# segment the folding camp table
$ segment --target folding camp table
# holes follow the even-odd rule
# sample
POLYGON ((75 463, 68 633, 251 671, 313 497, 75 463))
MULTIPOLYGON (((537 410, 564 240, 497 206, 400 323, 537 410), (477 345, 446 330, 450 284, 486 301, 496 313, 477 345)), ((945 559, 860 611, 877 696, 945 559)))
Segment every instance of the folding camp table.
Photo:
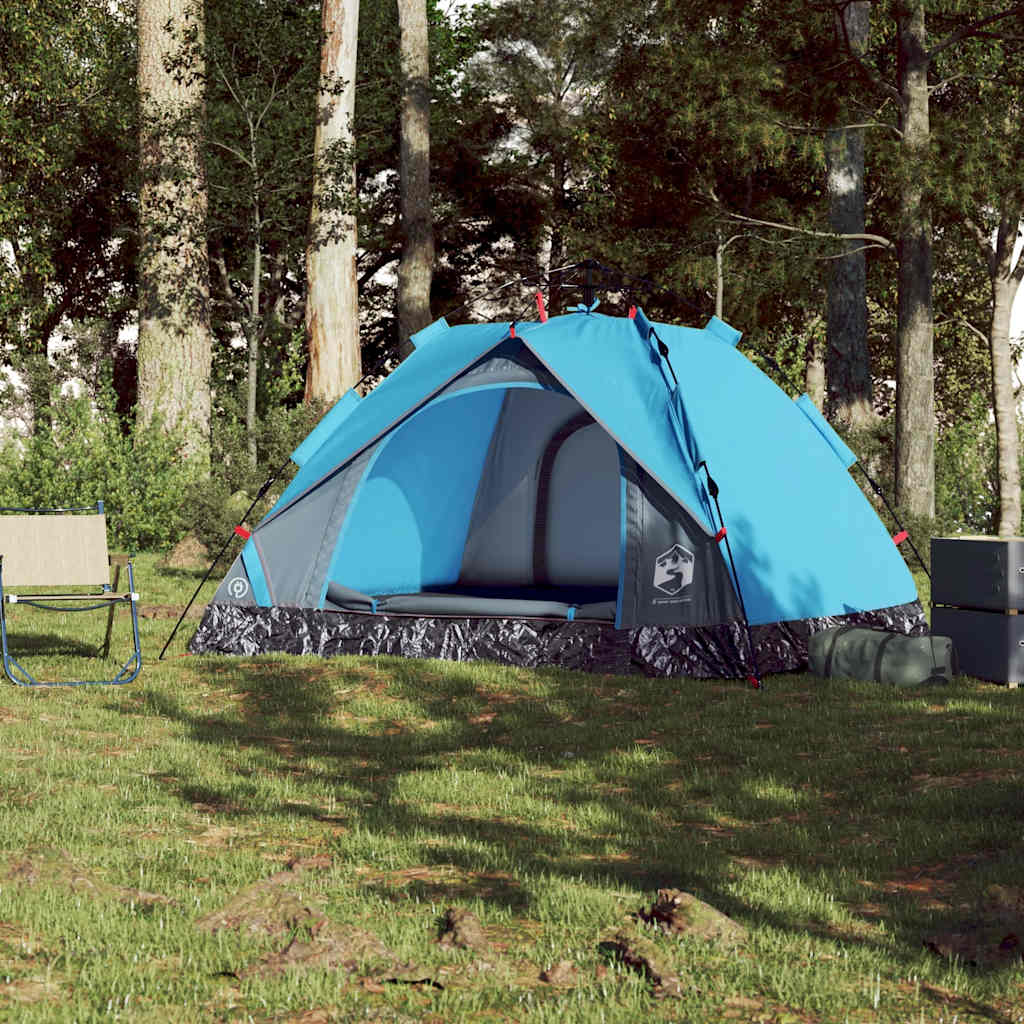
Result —
POLYGON ((135 591, 132 559, 127 558, 128 590, 119 594, 120 563, 111 584, 103 501, 85 508, 0 508, 0 528, 0 639, 4 672, 13 683, 25 686, 55 685, 124 684, 135 680, 142 667, 137 608, 139 596, 135 591), (109 652, 114 613, 119 603, 130 606, 134 651, 113 678, 54 682, 39 681, 11 655, 8 645, 7 605, 26 605, 48 611, 73 612, 107 609, 108 615, 105 640, 99 655, 105 658, 109 652), (84 588, 76 592, 15 593, 10 587, 84 588))

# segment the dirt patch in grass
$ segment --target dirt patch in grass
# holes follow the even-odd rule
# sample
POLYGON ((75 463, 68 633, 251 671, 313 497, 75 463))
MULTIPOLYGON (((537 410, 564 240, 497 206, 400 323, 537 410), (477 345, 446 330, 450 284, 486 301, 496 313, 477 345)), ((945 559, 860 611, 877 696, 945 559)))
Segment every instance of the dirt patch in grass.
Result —
POLYGON ((185 570, 204 570, 208 567, 210 560, 210 551, 196 537, 190 534, 181 539, 171 550, 158 565, 159 568, 185 570))
POLYGON ((947 911, 962 901, 964 891, 979 869, 990 863, 999 861, 1004 855, 996 851, 977 851, 961 855, 941 862, 911 867, 899 872, 890 873, 889 878, 879 881, 861 880, 859 884, 876 893, 908 897, 916 902, 923 910, 947 911))
POLYGON ((400 963, 394 953, 372 933, 356 928, 339 926, 322 917, 297 932, 280 951, 263 956, 255 963, 236 972, 239 978, 260 977, 278 977, 286 973, 313 969, 328 970, 342 969, 351 974, 359 973, 379 983, 425 984, 440 987, 427 969, 413 964, 400 963))
MULTIPOLYGON (((166 605, 140 604, 138 610, 139 616, 144 619, 158 619, 177 620, 185 609, 185 605, 166 605)), ((200 620, 205 610, 205 605, 199 605, 193 604, 185 615, 185 621, 200 620)))
POLYGON ((377 983, 438 984, 429 971, 414 964, 403 963, 378 937, 365 930, 332 922, 322 906, 296 889, 308 871, 330 867, 329 857, 311 857, 293 863, 287 868, 242 890, 224 906, 197 919, 195 925, 199 930, 213 934, 220 932, 240 932, 267 937, 283 942, 281 948, 262 956, 253 963, 235 968, 233 972, 239 979, 258 977, 279 977, 289 972, 340 969, 352 974, 360 973, 377 983))
POLYGON ((985 784, 1006 784, 1015 782, 1018 774, 1006 768, 995 769, 975 770, 962 772, 955 775, 946 775, 916 774, 911 777, 912 788, 919 792, 938 790, 963 789, 985 784))
POLYGON ((45 1002, 56 1002, 66 997, 66 992, 61 982, 52 975, 37 975, 19 978, 14 978, 9 981, 0 981, 0 1005, 5 1002, 24 1005, 45 1002))
POLYGON ((651 983, 655 998, 680 998, 683 994, 683 982, 672 969, 661 952, 651 940, 632 930, 619 930, 605 938, 599 946, 602 953, 610 959, 619 961, 625 966, 640 973, 651 983))
POLYGON ((720 911, 690 894, 678 889, 658 889, 657 899, 649 909, 640 911, 636 918, 667 935, 678 937, 693 937, 730 947, 744 943, 747 938, 747 930, 720 911))
POLYGON ((526 901, 520 884, 511 874, 504 872, 472 872, 451 864, 413 867, 389 872, 374 872, 367 868, 357 869, 366 884, 384 889, 391 896, 425 897, 434 901, 467 900, 475 899, 492 900, 507 904, 518 905, 526 901))
POLYGON ((576 964, 568 960, 560 960, 540 973, 540 980, 545 983, 554 987, 574 987, 580 981, 580 970, 576 964))
POLYGON ((17 964, 24 968, 25 964, 33 961, 37 955, 44 951, 39 939, 22 926, 12 922, 0 921, 0 973, 6 973, 16 970, 17 964))
POLYGON ((58 850, 35 850, 9 860, 3 876, 8 883, 38 888, 61 889, 77 894, 114 899, 126 904, 141 906, 173 905, 175 901, 163 895, 133 888, 111 885, 75 863, 66 852, 58 850))
POLYGON ((315 903, 305 898, 297 890, 308 871, 330 868, 330 858, 326 856, 314 856, 307 858, 294 860, 284 869, 243 889, 222 907, 210 912, 196 920, 195 925, 202 931, 214 934, 220 931, 243 931, 277 938, 290 935, 300 928, 313 928, 326 919, 326 912, 315 903))
POLYGON ((488 950, 489 944, 479 919, 470 911, 458 908, 450 908, 445 912, 442 934, 438 942, 442 948, 455 949, 470 949, 479 951, 488 950))
POLYGON ((1024 890, 1016 887, 992 885, 985 892, 979 906, 971 916, 955 925, 953 929, 926 936, 923 944, 935 954, 946 959, 954 959, 979 967, 990 967, 1020 962, 1024 955, 1024 890))

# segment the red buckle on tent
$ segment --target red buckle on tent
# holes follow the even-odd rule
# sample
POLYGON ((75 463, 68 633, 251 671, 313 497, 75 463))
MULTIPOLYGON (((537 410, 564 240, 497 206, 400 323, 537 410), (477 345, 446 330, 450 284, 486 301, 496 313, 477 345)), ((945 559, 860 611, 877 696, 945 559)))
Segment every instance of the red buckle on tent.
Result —
POLYGON ((748 675, 747 678, 748 681, 754 689, 761 689, 761 684, 760 680, 756 677, 752 675, 748 675))
POLYGON ((723 526, 714 537, 715 542, 720 542, 727 536, 727 531, 725 526, 723 526))
POLYGON ((538 290, 535 295, 540 321, 543 323, 547 321, 548 317, 542 293, 538 290))
POLYGON ((516 338, 515 323, 510 324, 509 335, 510 338, 516 338))
POLYGON ((893 542, 898 546, 906 540, 907 540, 909 536, 908 531, 903 530, 896 534, 892 538, 893 542))
POLYGON ((234 526, 234 533, 244 540, 248 540, 251 536, 251 532, 240 525, 234 526))
POLYGON ((628 317, 631 319, 635 319, 637 315, 637 308, 635 305, 631 305, 628 312, 628 317))

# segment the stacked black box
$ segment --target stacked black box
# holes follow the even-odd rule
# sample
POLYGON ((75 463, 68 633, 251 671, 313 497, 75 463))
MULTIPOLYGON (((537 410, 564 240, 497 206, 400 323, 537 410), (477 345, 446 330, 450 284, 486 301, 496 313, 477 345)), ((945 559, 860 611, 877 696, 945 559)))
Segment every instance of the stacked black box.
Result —
POLYGON ((931 543, 932 603, 931 632, 952 637, 962 673, 1015 686, 1024 681, 1024 538, 959 537, 955 538, 934 538, 931 543))

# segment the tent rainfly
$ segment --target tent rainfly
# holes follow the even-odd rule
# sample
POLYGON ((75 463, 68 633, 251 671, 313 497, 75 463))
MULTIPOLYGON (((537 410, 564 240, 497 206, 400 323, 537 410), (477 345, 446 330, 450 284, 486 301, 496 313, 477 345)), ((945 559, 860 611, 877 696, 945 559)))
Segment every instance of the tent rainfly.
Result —
POLYGON ((869 624, 917 634, 926 628, 913 580, 887 530, 847 470, 857 460, 805 395, 793 402, 736 348, 741 334, 715 317, 702 330, 652 323, 637 309, 626 318, 597 314, 593 305, 539 322, 429 326, 414 338, 415 351, 364 399, 349 391, 291 456, 300 469, 266 517, 258 524, 220 585, 190 645, 192 652, 386 654, 700 677, 741 677, 805 667, 809 633, 838 623, 869 624))

